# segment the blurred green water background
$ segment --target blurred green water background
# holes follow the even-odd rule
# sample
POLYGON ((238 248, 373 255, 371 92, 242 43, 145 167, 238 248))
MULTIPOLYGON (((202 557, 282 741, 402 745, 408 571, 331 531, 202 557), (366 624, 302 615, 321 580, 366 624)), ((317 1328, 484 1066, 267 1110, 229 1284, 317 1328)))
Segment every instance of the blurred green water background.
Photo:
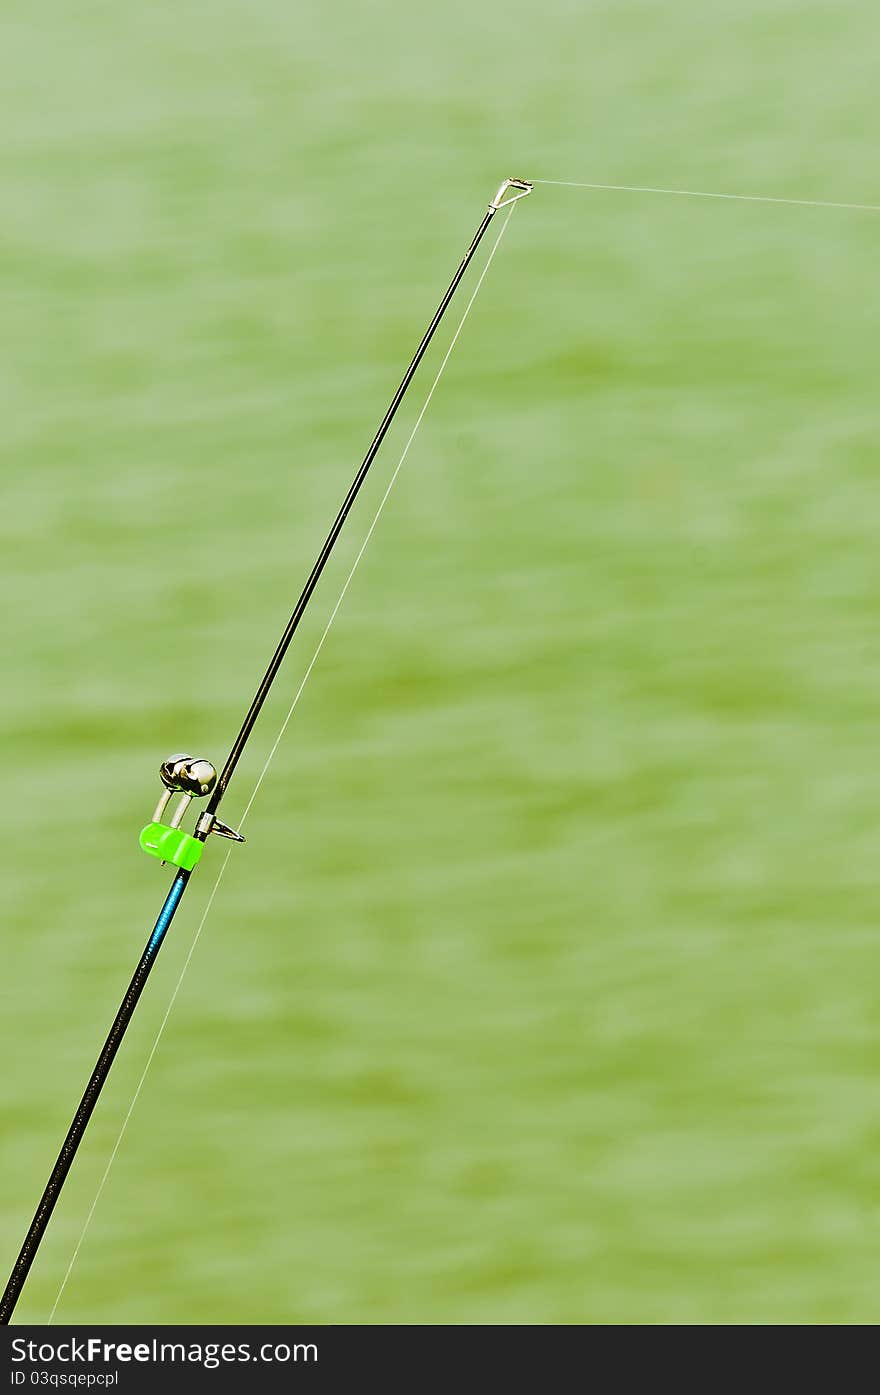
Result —
MULTIPOLYGON (((57 1314, 59 1321, 849 1322, 876 1318, 878 1242, 877 825, 878 620, 875 215, 542 188, 519 209, 237 850, 57 1314)), ((135 847, 156 795, 156 764, 172 749, 221 757, 388 396, 491 193, 506 174, 876 202, 876 7, 805 0, 406 7, 397 3, 22 4, 3 9, 2 286, 4 793, 0 1239, 8 1267, 169 878, 135 847)), ((195 929, 223 850, 213 846, 163 952, 21 1303, 20 1320, 47 1316, 195 929)), ((378 466, 230 795, 227 817, 239 814, 418 409, 418 393, 378 466)))

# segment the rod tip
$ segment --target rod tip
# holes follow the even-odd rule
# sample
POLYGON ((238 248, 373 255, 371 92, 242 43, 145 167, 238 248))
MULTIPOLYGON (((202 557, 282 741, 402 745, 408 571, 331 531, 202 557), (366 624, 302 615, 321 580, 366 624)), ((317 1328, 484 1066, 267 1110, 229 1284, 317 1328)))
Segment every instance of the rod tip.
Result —
POLYGON ((501 208, 529 195, 533 190, 533 182, 517 178, 508 178, 501 185, 493 200, 489 204, 490 210, 497 211, 501 208), (511 188, 519 191, 505 198, 511 188))

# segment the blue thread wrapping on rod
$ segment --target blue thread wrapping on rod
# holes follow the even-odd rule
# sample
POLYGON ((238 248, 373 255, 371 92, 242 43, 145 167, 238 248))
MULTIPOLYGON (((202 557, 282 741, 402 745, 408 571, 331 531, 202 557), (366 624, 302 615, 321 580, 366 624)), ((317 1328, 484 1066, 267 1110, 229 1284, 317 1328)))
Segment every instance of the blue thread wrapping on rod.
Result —
POLYGON ((174 880, 158 917, 153 931, 146 948, 146 954, 151 956, 155 954, 161 943, 174 915, 188 879, 188 873, 181 871, 174 880))

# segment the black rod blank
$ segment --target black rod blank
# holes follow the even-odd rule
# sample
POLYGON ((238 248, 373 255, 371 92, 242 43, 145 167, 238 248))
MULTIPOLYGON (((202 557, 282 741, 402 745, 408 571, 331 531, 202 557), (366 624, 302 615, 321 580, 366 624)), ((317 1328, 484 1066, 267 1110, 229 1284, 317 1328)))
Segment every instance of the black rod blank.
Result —
POLYGON ((311 597, 357 496, 410 384, 453 297, 497 209, 493 203, 482 220, 413 357, 396 391, 349 489, 306 582, 235 739, 206 808, 206 814, 215 815, 221 801, 311 597))

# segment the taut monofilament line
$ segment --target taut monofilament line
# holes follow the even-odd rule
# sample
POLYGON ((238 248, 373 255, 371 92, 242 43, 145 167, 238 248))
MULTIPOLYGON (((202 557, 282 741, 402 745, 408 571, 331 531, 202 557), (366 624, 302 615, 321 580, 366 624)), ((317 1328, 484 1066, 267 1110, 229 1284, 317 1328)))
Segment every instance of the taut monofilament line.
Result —
POLYGON ((880 213, 880 205, 856 202, 847 202, 772 195, 745 194, 737 192, 656 186, 617 184, 551 179, 534 179, 531 184, 587 190, 646 195, 654 195, 775 205, 783 205, 822 209, 880 213))
MULTIPOLYGON (((210 834, 243 843, 243 836, 217 818, 217 812, 296 631, 368 473, 440 323, 497 211, 532 193, 532 182, 519 179, 505 179, 482 219, 407 368, 346 495, 295 606, 218 777, 211 762, 182 754, 169 757, 159 769, 164 790, 149 824, 143 829, 139 840, 144 851, 177 867, 174 879, 87 1084, 0 1301, 0 1325, 9 1322, 113 1062, 170 925, 210 834), (209 801, 191 835, 181 825, 192 799, 210 795, 209 801), (180 798, 166 823, 166 810, 176 794, 180 798)), ((343 596, 354 572, 353 568, 343 589, 343 596)))

